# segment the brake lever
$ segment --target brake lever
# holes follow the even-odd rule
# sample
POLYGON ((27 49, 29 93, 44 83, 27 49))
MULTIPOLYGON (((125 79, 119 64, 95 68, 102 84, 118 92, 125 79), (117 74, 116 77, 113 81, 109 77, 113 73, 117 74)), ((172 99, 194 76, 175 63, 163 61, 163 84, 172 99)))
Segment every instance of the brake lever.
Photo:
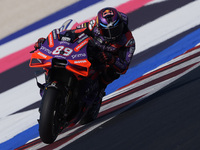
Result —
POLYGON ((38 49, 35 49, 31 51, 28 53, 33 53, 38 49))

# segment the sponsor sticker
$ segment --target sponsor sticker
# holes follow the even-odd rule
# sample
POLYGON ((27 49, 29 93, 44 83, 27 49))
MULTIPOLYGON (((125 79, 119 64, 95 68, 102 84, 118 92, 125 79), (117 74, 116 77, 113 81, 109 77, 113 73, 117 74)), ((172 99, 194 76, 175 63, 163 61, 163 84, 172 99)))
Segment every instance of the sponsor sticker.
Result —
POLYGON ((78 60, 73 62, 76 64, 79 63, 86 63, 88 61, 84 60, 78 60))
POLYGON ((130 53, 134 53, 135 49, 134 47, 130 47, 130 53))
POLYGON ((51 54, 53 52, 47 48, 43 46, 41 46, 40 50, 42 50, 48 53, 49 54, 51 54))
POLYGON ((95 20, 91 20, 88 26, 89 30, 92 31, 94 27, 95 23, 95 20))
POLYGON ((128 47, 129 47, 135 44, 135 42, 133 38, 129 40, 125 46, 128 47))
POLYGON ((114 15, 113 11, 108 9, 104 11, 103 14, 104 19, 105 17, 110 15, 114 15))
POLYGON ((54 40, 58 38, 57 37, 56 30, 54 30, 52 31, 53 35, 53 38, 54 40))
POLYGON ((80 51, 80 49, 84 47, 88 42, 89 39, 85 39, 84 41, 79 44, 79 45, 75 47, 74 51, 76 52, 80 51))
POLYGON ((83 33, 77 37, 82 38, 85 34, 86 33, 83 33))
POLYGON ((87 55, 84 53, 79 54, 71 55, 71 56, 73 59, 81 57, 85 57, 87 55))
POLYGON ((66 41, 60 41, 60 44, 63 44, 70 45, 70 43, 66 41))
POLYGON ((71 38, 69 37, 63 37, 62 36, 61 41, 65 41, 70 42, 71 40, 71 38))
POLYGON ((58 55, 53 56, 56 58, 60 58, 65 59, 66 57, 58 55))
POLYGON ((52 47, 50 48, 54 47, 54 43, 52 31, 48 36, 49 47, 52 47))
POLYGON ((44 54, 40 52, 36 53, 44 58, 46 58, 48 57, 44 54))
POLYGON ((88 39, 88 35, 83 36, 82 38, 78 40, 78 43, 80 43, 86 39, 87 37, 88 39))

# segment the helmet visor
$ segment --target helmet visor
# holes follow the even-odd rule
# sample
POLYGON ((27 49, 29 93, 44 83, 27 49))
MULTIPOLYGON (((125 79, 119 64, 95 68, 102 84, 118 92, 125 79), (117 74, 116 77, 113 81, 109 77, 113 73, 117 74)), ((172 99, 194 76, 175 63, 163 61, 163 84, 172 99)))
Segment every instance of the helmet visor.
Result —
POLYGON ((113 27, 107 28, 105 28, 101 29, 103 36, 107 38, 108 39, 112 39, 116 38, 122 34, 123 30, 123 23, 119 23, 119 24, 113 27))

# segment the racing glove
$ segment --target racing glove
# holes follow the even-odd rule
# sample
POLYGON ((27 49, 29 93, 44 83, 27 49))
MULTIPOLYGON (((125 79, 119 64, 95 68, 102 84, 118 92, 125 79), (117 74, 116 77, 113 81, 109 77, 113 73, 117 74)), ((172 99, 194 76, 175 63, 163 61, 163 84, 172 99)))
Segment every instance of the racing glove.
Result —
POLYGON ((101 52, 98 54, 98 58, 101 63, 114 64, 115 60, 115 58, 111 53, 107 52, 101 52))
POLYGON ((44 38, 39 38, 37 42, 35 43, 34 47, 35 49, 39 49, 43 43, 44 43, 46 39, 44 38))

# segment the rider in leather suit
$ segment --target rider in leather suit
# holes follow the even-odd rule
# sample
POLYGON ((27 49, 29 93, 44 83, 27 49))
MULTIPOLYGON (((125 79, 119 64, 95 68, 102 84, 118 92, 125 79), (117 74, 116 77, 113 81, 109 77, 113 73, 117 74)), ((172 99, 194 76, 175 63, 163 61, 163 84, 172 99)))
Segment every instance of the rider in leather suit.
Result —
POLYGON ((102 81, 104 84, 103 86, 105 87, 110 83, 116 79, 119 78, 120 74, 124 74, 127 70, 132 57, 135 50, 135 42, 131 32, 128 28, 128 19, 126 15, 122 13, 117 11, 115 8, 107 7, 99 11, 96 20, 92 20, 81 25, 77 27, 76 33, 80 31, 78 30, 84 30, 85 33, 93 37, 93 41, 96 47, 103 51, 98 55, 98 60, 102 63, 106 62, 110 67, 105 69, 102 77, 102 81))
MULTIPOLYGON (((76 33, 80 33, 83 32, 92 37, 93 37, 92 44, 95 47, 101 50, 97 57, 99 62, 106 65, 109 65, 104 71, 101 77, 101 88, 105 89, 107 85, 116 79, 120 77, 120 75, 126 73, 127 70, 132 58, 133 54, 135 50, 135 41, 130 30, 128 28, 128 16, 121 12, 118 12, 115 8, 109 7, 107 7, 102 9, 98 12, 96 19, 82 24, 78 26, 77 26, 75 30, 72 30, 76 33)), ((42 42, 43 44, 44 40, 46 40, 42 38, 37 41, 34 48, 39 48, 42 42)), ((66 36, 65 32, 60 32, 59 36, 61 40, 66 36)))

